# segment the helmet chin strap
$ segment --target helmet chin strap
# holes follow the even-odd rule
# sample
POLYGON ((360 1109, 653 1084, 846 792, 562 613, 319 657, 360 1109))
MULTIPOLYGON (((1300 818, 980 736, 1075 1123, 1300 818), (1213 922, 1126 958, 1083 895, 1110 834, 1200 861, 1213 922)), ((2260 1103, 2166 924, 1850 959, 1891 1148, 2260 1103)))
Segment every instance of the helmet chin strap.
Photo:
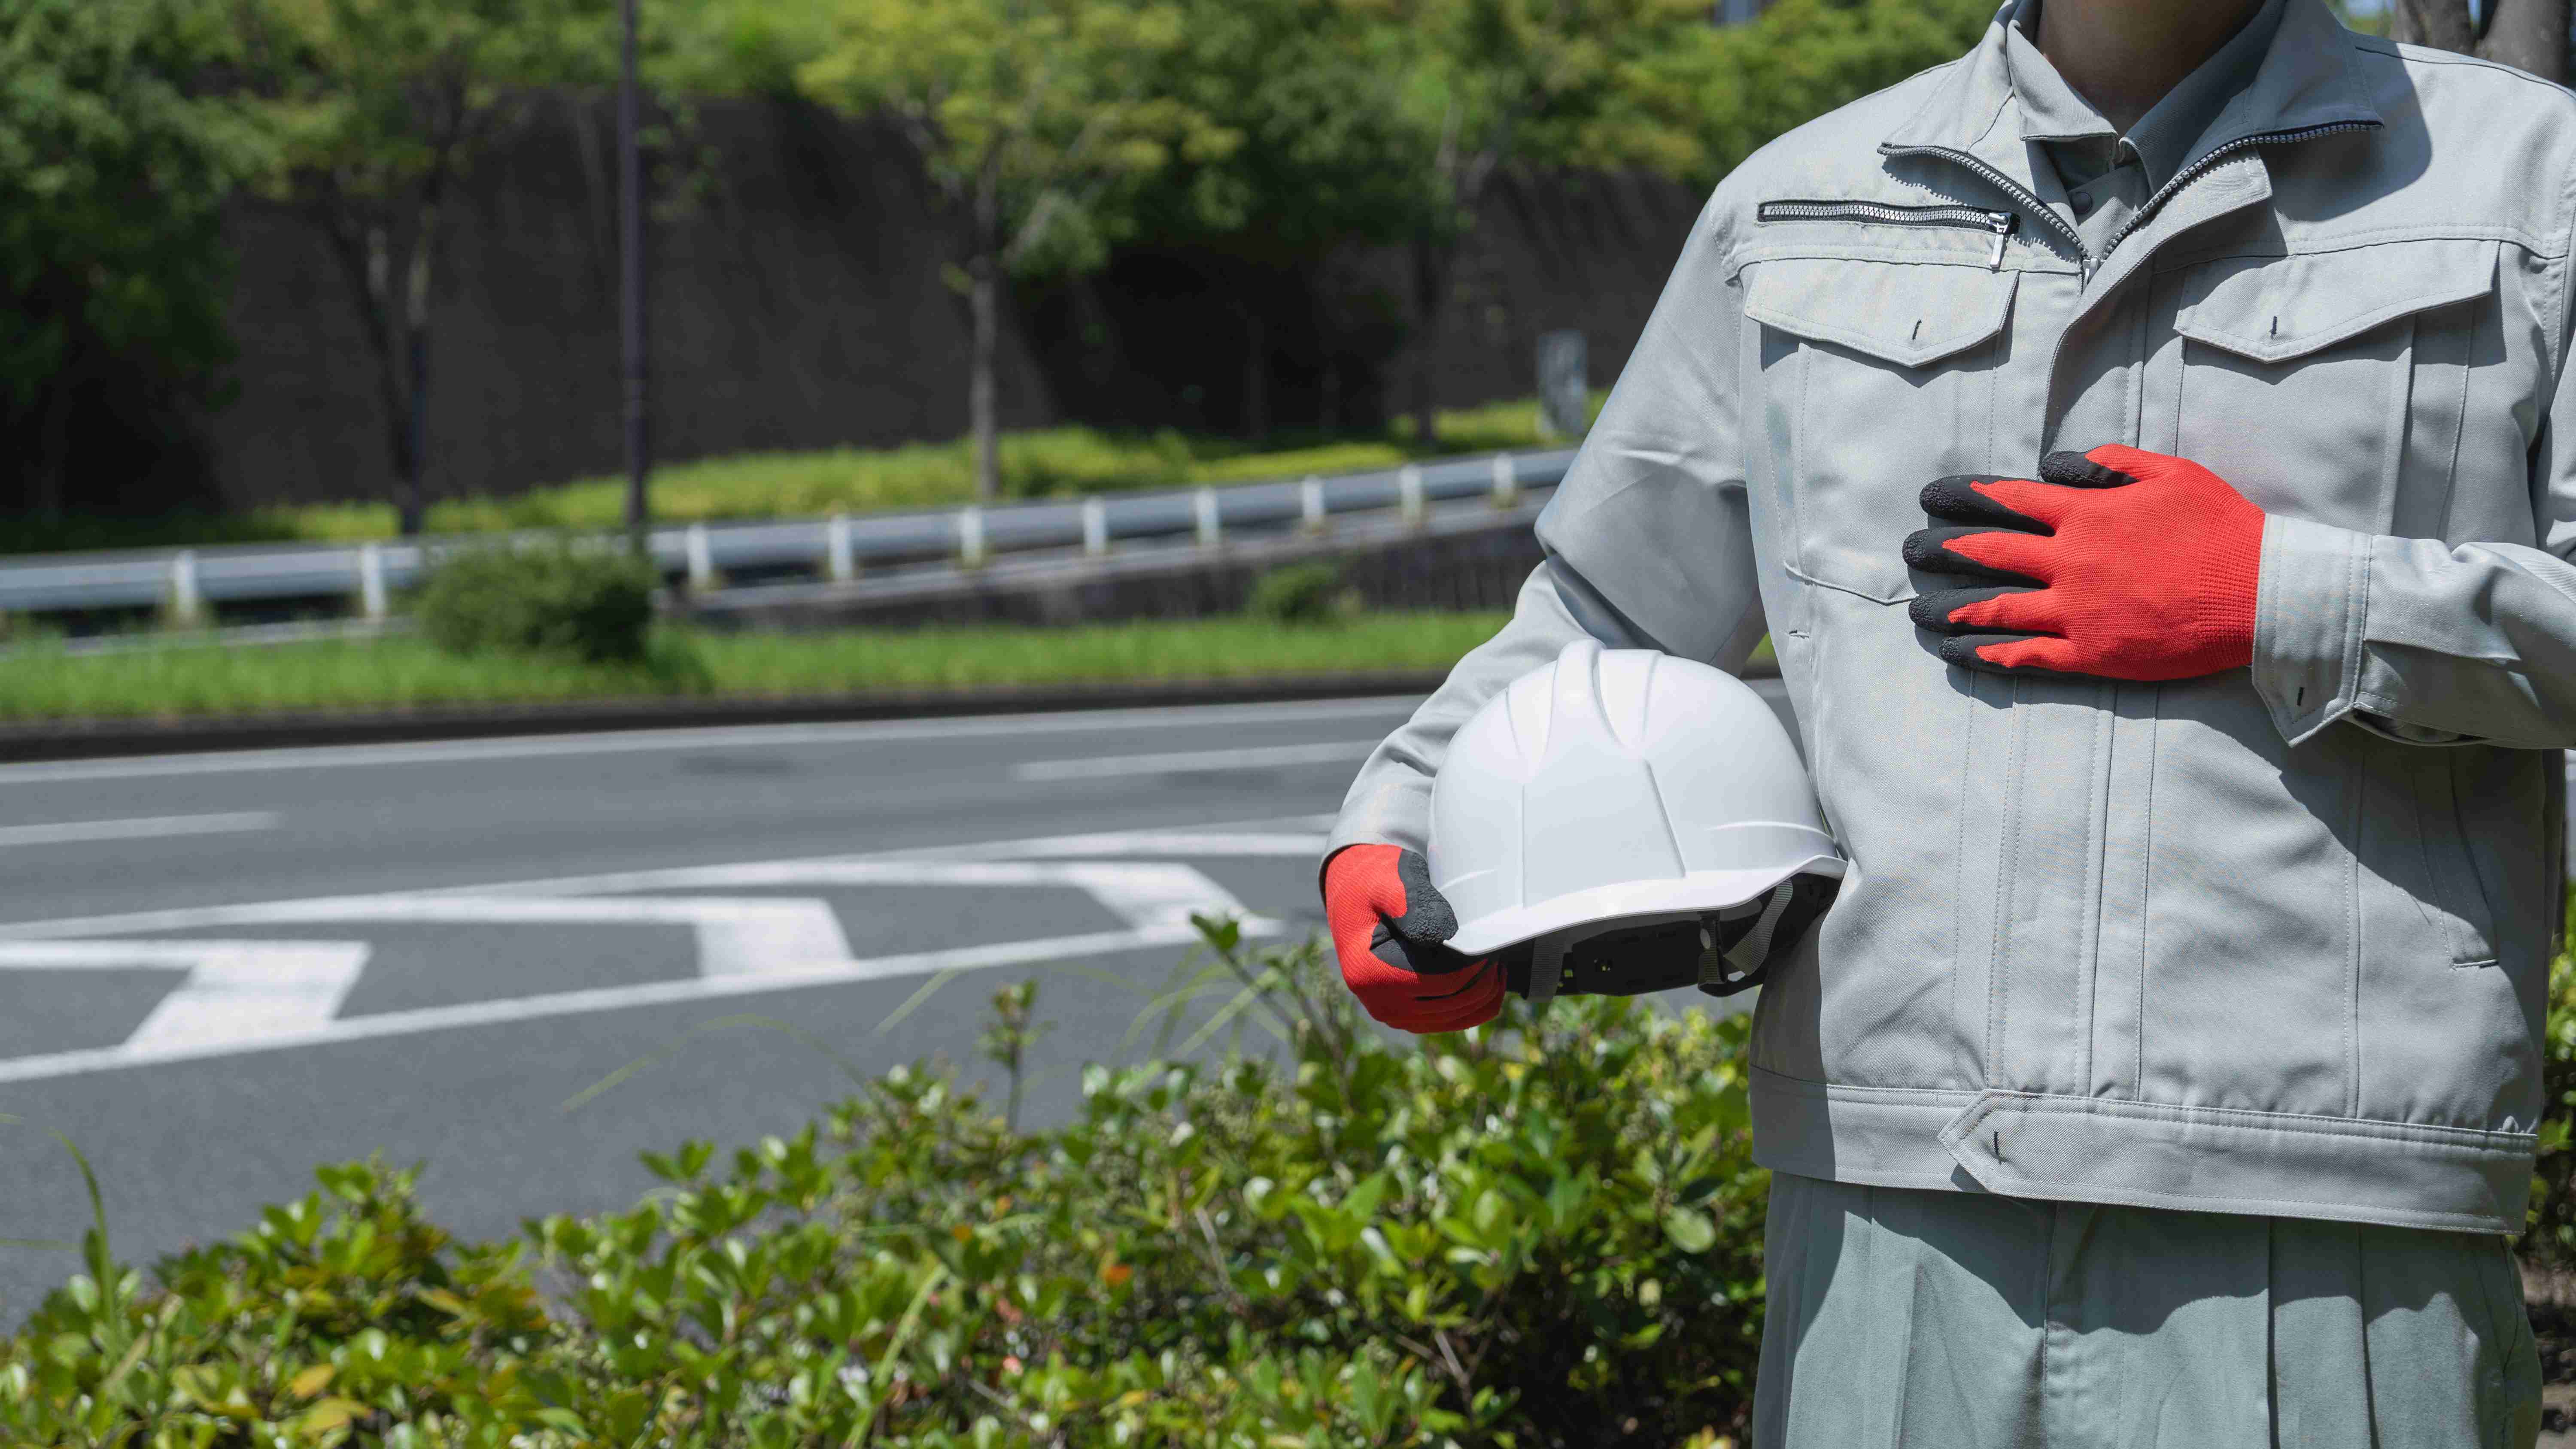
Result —
POLYGON ((1532 942, 1533 951, 1526 999, 1533 1006, 1544 1004, 1556 995, 1563 976, 1563 960, 1569 947, 1583 928, 1576 931, 1551 932, 1532 942))
POLYGON ((1709 928, 1703 927, 1703 940, 1708 946, 1700 960, 1700 984, 1703 988, 1728 986, 1759 968, 1769 957, 1773 936, 1794 895, 1794 879, 1782 882, 1771 891, 1756 922, 1724 953, 1716 949, 1709 928))

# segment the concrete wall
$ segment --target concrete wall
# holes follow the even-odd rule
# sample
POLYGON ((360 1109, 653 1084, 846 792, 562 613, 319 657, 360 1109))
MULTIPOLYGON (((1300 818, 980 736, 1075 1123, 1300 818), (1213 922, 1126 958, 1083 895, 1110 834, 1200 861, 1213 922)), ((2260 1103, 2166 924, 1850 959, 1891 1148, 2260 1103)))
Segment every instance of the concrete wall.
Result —
MULTIPOLYGON (((912 165, 885 132, 786 105, 728 104, 703 111, 700 183, 663 203, 652 246, 656 450, 665 462, 737 452, 956 437, 964 428, 965 315, 940 278, 942 226, 912 165)), ((612 130, 605 112, 550 102, 477 173, 459 208, 435 318, 430 429, 434 494, 501 493, 619 469, 612 130)), ((1213 255, 1127 252, 1105 273, 1072 285, 1021 289, 1006 329, 1001 382, 1005 422, 1242 428, 1248 408, 1248 339, 1258 334, 1266 410, 1273 426, 1364 423, 1383 416, 1406 359, 1400 259, 1356 252, 1305 275, 1266 275, 1213 255)), ((1509 177, 1495 188, 1455 276, 1438 358, 1441 398, 1451 405, 1532 393, 1536 334, 1564 326, 1587 332, 1596 386, 1606 384, 1626 356, 1697 209, 1697 196, 1625 176, 1509 177)), ((238 399, 203 425, 217 488, 230 504, 387 496, 386 423, 347 282, 306 220, 246 204, 232 225, 242 258, 236 305, 238 399)))

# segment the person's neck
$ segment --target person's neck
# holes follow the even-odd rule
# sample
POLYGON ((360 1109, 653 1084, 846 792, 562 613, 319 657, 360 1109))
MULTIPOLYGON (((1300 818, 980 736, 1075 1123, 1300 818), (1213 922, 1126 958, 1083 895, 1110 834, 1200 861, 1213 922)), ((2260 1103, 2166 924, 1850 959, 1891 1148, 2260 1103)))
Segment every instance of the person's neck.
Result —
POLYGON ((2223 45, 2258 11, 2263 0, 2045 0, 2040 12, 2037 41, 2041 51, 2065 81, 2124 134, 2169 91, 2223 45))

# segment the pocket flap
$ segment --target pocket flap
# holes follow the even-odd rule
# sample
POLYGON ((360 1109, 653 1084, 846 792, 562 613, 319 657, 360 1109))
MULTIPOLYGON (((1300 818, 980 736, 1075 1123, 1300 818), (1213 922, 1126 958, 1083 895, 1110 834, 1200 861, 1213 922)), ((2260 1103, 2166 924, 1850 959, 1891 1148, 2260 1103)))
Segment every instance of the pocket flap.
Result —
POLYGON ((1832 343, 1911 368, 1921 367, 1984 342, 1999 333, 2008 315, 2019 273, 1968 265, 1791 258, 1765 261, 1750 268, 1744 315, 1764 324, 1801 337, 1832 343))
POLYGON ((2306 355, 2412 313, 2482 297, 2494 287, 2497 243, 2488 239, 2439 239, 2378 244, 2334 252, 2282 257, 2235 258, 2210 264, 2192 289, 2198 296, 2177 315, 2175 329, 2184 337, 2259 362, 2274 363, 2306 355))

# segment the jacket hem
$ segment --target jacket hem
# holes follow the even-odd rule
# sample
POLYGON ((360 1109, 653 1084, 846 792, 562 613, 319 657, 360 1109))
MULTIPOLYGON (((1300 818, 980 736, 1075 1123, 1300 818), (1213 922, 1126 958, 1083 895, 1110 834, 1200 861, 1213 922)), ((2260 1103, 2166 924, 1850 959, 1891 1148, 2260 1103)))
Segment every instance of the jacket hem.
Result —
POLYGON ((1831 1180, 2176 1210, 2348 1221, 2400 1227, 2513 1235, 2522 1229, 2535 1136, 2382 1121, 2016 1092, 1851 1087, 1796 1079, 1756 1067, 1750 1072, 1756 1160, 1770 1169, 1831 1180))

